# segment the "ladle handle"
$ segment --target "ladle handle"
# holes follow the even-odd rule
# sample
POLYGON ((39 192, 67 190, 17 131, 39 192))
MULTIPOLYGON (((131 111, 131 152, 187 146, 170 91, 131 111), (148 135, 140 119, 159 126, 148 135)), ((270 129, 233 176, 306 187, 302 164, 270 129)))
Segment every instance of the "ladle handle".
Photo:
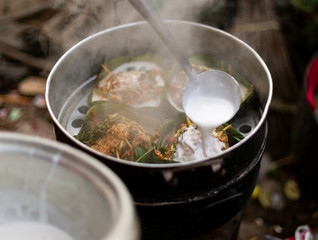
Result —
POLYGON ((159 15, 159 14, 151 0, 128 0, 134 7, 148 22, 158 34, 163 41, 167 46, 176 58, 187 74, 191 81, 196 79, 196 74, 189 61, 177 43, 174 38, 164 24, 159 15))

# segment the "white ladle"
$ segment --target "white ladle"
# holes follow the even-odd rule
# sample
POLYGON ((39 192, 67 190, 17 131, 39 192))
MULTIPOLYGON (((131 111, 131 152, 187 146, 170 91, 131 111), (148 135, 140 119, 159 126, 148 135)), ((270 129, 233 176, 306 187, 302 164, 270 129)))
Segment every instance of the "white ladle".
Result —
MULTIPOLYGON (((241 101, 241 93, 239 85, 235 79, 232 76, 225 72, 217 70, 210 70, 197 75, 181 49, 169 31, 165 26, 151 0, 129 0, 136 10, 144 17, 157 33, 173 54, 188 76, 190 80, 189 84, 187 85, 183 94, 182 105, 186 114, 199 128, 202 135, 203 141, 208 138, 212 130, 231 119, 239 109, 241 101)), ((207 147, 203 143, 205 155, 207 147)))

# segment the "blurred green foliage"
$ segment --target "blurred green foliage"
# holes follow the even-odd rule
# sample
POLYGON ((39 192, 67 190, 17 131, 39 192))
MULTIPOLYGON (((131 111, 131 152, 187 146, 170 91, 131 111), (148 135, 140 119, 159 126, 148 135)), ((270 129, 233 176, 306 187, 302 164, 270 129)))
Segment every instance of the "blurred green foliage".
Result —
POLYGON ((296 8, 300 10, 308 13, 314 11, 315 9, 318 5, 318 0, 289 0, 290 3, 296 8))

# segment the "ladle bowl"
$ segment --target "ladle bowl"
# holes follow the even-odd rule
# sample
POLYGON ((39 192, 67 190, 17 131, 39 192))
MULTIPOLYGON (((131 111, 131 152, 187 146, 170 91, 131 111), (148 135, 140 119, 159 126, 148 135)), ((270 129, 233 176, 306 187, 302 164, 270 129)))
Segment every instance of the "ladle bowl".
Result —
MULTIPOLYGON (((186 113, 187 113, 186 109, 189 104, 189 102, 193 100, 196 96, 212 96, 217 99, 225 99, 230 102, 233 107, 233 115, 239 110, 241 102, 241 92, 240 87, 236 80, 229 74, 225 72, 217 70, 211 70, 198 74, 198 80, 190 81, 184 90, 182 104, 183 102, 183 107, 186 113)), ((230 120, 231 116, 228 120, 227 118, 226 121, 230 120)))

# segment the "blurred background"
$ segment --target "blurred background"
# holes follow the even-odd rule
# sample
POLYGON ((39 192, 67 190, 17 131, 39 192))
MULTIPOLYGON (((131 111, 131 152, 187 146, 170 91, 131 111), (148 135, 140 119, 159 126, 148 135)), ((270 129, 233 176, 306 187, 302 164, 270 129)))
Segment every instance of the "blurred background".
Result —
MULTIPOLYGON (((297 227, 301 225, 309 225, 315 234, 318 230, 318 181, 316 173, 318 169, 318 135, 316 103, 318 99, 316 89, 318 85, 318 65, 316 61, 316 52, 318 48, 318 0, 186 0, 153 0, 162 17, 166 19, 177 19, 198 22, 222 29, 236 36, 254 48, 266 63, 272 75, 274 88, 273 98, 268 117, 269 133, 266 151, 262 160, 262 166, 257 186, 247 207, 243 212, 238 239, 263 239, 267 235, 277 239, 286 239, 293 236, 297 227)), ((12 1, 0 0, 0 130, 12 131, 54 139, 51 119, 47 111, 44 96, 47 76, 55 63, 63 53, 76 43, 89 35, 110 27, 143 19, 126 0, 18 0, 12 1)))

